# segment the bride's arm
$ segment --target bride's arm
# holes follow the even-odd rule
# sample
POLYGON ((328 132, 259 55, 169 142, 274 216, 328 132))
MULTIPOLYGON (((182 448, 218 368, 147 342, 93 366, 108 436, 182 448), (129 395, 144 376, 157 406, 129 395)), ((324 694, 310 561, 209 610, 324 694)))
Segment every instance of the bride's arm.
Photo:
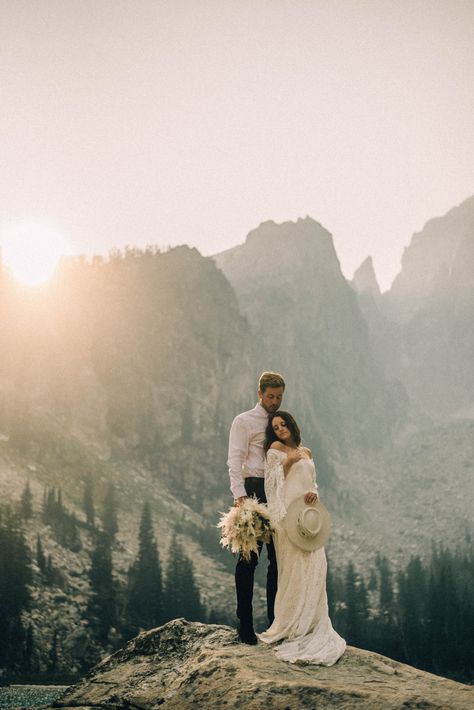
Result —
POLYGON ((287 511, 284 503, 283 494, 283 487, 285 476, 283 469, 283 459, 280 453, 271 449, 267 452, 264 469, 265 477, 265 490, 269 512, 274 522, 278 522, 285 517, 287 511))
POLYGON ((316 477, 317 473, 313 458, 312 453, 310 449, 304 449, 310 458, 313 462, 314 466, 314 473, 313 484, 310 490, 305 494, 304 499, 307 504, 314 503, 319 497, 318 484, 317 486, 316 477))

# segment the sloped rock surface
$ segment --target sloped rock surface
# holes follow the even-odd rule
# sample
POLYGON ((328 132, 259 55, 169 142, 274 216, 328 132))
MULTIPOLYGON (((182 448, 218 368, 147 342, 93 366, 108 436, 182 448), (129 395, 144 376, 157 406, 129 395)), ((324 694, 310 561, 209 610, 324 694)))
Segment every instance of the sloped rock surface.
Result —
POLYGON ((156 708, 179 709, 195 707, 204 709, 235 708, 290 710, 294 708, 328 708, 378 710, 412 709, 416 708, 466 710, 474 706, 474 688, 426 673, 371 652, 349 647, 340 661, 331 668, 308 665, 291 665, 277 659, 272 648, 262 644, 252 647, 237 643, 235 631, 225 626, 199 624, 177 619, 160 628, 145 632, 129 642, 119 651, 99 664, 80 684, 68 690, 62 698, 54 703, 54 708, 137 708, 151 710, 156 708))

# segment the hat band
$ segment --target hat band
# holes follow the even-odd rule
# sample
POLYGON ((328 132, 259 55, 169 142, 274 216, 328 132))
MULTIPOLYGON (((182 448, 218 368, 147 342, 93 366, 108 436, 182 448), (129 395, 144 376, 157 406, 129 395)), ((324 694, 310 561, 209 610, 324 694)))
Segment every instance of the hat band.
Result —
POLYGON ((315 510, 311 508, 307 508, 300 512, 297 521, 297 525, 298 531, 302 537, 307 538, 314 538, 320 532, 321 526, 320 524, 315 532, 304 525, 303 518, 305 513, 309 510, 315 510))

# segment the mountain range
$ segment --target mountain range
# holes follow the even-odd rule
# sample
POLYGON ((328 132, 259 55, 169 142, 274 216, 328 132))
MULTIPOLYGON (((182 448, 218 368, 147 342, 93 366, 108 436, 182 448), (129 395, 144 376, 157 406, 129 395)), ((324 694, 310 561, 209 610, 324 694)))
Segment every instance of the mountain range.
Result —
MULTIPOLYGON (((397 566, 413 554, 426 554, 434 543, 454 544, 471 529, 473 501, 474 357, 474 197, 426 225, 405 250, 401 271, 388 292, 381 294, 370 258, 365 259, 350 282, 343 276, 330 232, 310 217, 280 224, 267 221, 251 232, 244 243, 210 258, 184 245, 167 251, 128 249, 105 258, 65 258, 51 283, 33 290, 20 286, 0 267, 0 493, 4 502, 16 503, 26 482, 30 482, 35 510, 39 513, 44 486, 60 487, 67 503, 81 520, 84 482, 90 474, 98 499, 112 480, 118 495, 120 529, 117 562, 123 575, 136 549, 134 538, 143 501, 151 501, 160 551, 165 556, 176 526, 193 558, 205 601, 215 609, 233 607, 233 582, 216 546, 201 542, 231 501, 226 463, 228 429, 234 415, 255 405, 257 376, 267 368, 282 372, 287 382, 284 405, 300 423, 304 440, 314 452, 321 492, 334 518, 329 554, 336 568, 351 559, 369 569, 378 551, 383 551, 397 566)), ((38 514, 30 525, 30 543, 39 531, 58 568, 69 558, 54 542, 38 514)), ((83 603, 86 551, 85 558, 69 581, 83 603)))

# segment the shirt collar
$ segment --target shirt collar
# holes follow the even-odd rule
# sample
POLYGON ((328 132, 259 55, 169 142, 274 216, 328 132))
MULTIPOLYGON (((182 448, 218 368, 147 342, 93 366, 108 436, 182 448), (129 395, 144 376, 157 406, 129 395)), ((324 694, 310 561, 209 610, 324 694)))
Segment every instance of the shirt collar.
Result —
POLYGON ((254 408, 255 411, 264 416, 267 418, 268 418, 268 413, 260 403, 259 401, 254 408))

